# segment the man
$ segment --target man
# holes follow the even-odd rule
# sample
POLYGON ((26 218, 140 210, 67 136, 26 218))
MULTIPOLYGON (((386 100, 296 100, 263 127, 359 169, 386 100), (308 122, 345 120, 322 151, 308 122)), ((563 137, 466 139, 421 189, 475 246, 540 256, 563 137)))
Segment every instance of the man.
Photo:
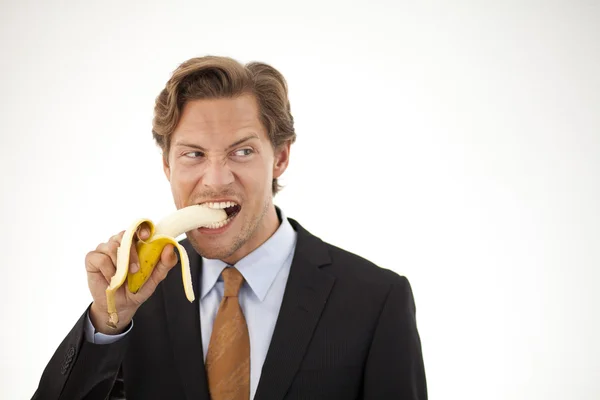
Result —
MULTIPOLYGON (((87 254, 85 266, 93 300, 56 351, 43 373, 34 399, 210 399, 214 400, 349 399, 390 399, 423 400, 427 398, 426 379, 411 287, 406 278, 319 239, 273 204, 273 198, 280 189, 278 181, 289 163, 290 146, 296 139, 284 78, 276 69, 261 63, 242 65, 228 57, 193 58, 180 65, 156 100, 153 136, 163 153, 163 165, 177 208, 208 202, 213 207, 228 207, 228 224, 217 229, 202 228, 188 232, 182 243, 189 255, 196 300, 190 304, 184 295, 178 257, 172 246, 166 247, 153 274, 140 291, 132 295, 123 284, 116 296, 119 323, 115 329, 108 327, 105 290, 115 270, 116 253, 123 231, 87 254)), ((130 271, 140 268, 134 262, 130 271)), ((142 240, 149 232, 141 231, 142 240)))

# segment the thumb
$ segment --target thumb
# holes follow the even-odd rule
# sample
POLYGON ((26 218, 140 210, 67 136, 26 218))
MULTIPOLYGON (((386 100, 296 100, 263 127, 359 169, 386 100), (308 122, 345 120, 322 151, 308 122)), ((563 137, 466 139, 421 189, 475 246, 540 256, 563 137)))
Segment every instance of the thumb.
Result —
POLYGON ((163 280, 167 275, 170 270, 176 265, 178 260, 177 256, 175 252, 175 247, 171 244, 167 244, 162 250, 161 257, 154 270, 151 276, 154 276, 157 283, 163 280))
POLYGON ((140 288, 139 292, 134 295, 134 299, 141 301, 144 301, 152 295, 160 282, 165 279, 168 273, 177 263, 178 259, 175 253, 175 247, 171 244, 167 244, 163 249, 160 260, 155 267, 146 283, 140 288))
POLYGON ((175 247, 171 244, 167 244, 163 249, 161 254, 161 258, 159 264, 162 264, 162 267, 167 268, 168 271, 177 264, 178 258, 175 252, 175 247))

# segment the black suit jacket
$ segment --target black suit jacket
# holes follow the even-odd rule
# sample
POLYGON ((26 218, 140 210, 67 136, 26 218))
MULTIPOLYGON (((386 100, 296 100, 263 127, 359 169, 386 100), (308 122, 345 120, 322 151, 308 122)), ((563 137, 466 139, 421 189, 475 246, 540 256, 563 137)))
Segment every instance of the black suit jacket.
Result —
MULTIPOLYGON (((255 400, 388 399, 427 400, 426 380, 420 340, 415 319, 415 306, 410 285, 406 278, 323 241, 311 234, 293 219, 288 219, 299 236, 280 312, 261 375, 255 400)), ((87 309, 60 345, 44 370, 33 399, 43 400, 114 399, 209 400, 202 350, 198 300, 190 304, 184 296, 180 267, 176 265, 151 297, 139 309, 134 318, 134 326, 130 333, 116 343, 105 345, 91 344, 84 339, 84 325, 87 309)), ((186 239, 182 241, 190 257, 197 299, 201 258, 186 239)))

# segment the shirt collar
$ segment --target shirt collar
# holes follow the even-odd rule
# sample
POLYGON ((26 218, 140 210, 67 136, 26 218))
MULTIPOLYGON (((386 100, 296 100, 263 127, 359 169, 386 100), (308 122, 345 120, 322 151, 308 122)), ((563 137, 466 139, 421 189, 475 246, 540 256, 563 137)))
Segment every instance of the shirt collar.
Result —
MULTIPOLYGON (((259 247, 239 261, 235 266, 243 276, 246 282, 257 297, 263 302, 276 276, 295 246, 296 234, 293 228, 281 210, 277 208, 278 213, 281 221, 280 225, 273 235, 259 247)), ((220 278, 221 273, 229 264, 217 259, 209 259, 202 257, 201 300, 207 295, 220 278)))

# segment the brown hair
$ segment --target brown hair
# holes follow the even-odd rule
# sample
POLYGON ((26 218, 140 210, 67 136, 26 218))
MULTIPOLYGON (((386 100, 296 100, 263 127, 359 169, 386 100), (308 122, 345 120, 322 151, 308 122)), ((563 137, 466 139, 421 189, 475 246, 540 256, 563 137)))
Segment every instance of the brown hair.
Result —
MULTIPOLYGON (((156 143, 160 147, 166 162, 170 147, 170 137, 178 123, 183 107, 188 100, 233 97, 247 93, 253 94, 258 102, 260 118, 267 132, 274 149, 287 142, 293 143, 296 138, 288 95, 287 84, 282 74, 272 66, 259 62, 252 62, 244 65, 229 57, 206 56, 189 59, 181 64, 174 72, 157 98, 155 103, 152 133, 156 143)), ((273 196, 282 188, 274 178, 272 184, 273 196)))

